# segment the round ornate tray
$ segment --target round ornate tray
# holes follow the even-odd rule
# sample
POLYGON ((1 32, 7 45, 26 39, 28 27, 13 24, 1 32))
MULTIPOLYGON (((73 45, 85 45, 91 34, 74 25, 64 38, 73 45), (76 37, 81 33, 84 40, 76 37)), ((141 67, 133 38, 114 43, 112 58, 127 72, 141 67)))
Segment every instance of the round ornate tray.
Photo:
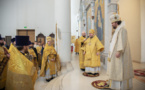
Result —
POLYGON ((93 82, 92 81, 92 86, 99 89, 109 89, 109 85, 105 82, 107 81, 102 80, 98 80, 93 82))

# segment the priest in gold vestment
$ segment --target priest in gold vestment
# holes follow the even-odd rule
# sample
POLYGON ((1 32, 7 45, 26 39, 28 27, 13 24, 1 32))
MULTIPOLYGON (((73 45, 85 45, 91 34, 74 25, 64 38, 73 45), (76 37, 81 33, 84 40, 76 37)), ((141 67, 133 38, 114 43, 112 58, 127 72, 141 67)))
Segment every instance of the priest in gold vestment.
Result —
POLYGON ((7 67, 8 63, 7 65, 10 55, 7 50, 3 45, 4 45, 4 43, 0 35, 0 90, 4 90, 6 85, 7 73, 7 67))
POLYGON ((95 75, 93 76, 99 75, 100 68, 101 64, 100 59, 100 51, 101 53, 104 49, 104 47, 98 38, 95 34, 95 32, 92 28, 90 31, 89 29, 89 38, 83 43, 85 44, 84 48, 85 60, 84 59, 85 72, 86 74, 95 75))
POLYGON ((16 46, 15 48, 13 44, 11 44, 9 51, 11 56, 10 57, 8 64, 7 80, 6 83, 6 90, 34 90, 34 85, 37 78, 37 71, 32 62, 25 57, 25 53, 29 52, 28 51, 29 40, 29 36, 16 36, 16 46))
POLYGON ((85 57, 83 53, 82 47, 84 46, 82 45, 86 38, 86 34, 83 30, 82 35, 79 39, 79 65, 81 70, 84 71, 85 71, 84 62, 84 58, 85 60, 84 56, 85 57))
POLYGON ((76 55, 79 54, 79 38, 75 40, 75 51, 76 55))
POLYGON ((30 45, 29 46, 29 50, 28 48, 29 55, 33 56, 32 57, 32 61, 38 72, 39 69, 37 60, 37 56, 33 48, 33 46, 31 42, 32 41, 29 41, 30 45))
POLYGON ((47 44, 45 46, 43 53, 42 61, 42 65, 40 73, 40 76, 45 77, 48 82, 57 76, 57 71, 58 71, 60 67, 59 63, 60 64, 57 57, 57 53, 54 48, 52 44, 52 39, 49 35, 49 37, 47 37, 47 44))
POLYGON ((116 90, 120 89, 123 90, 132 89, 132 78, 134 77, 132 63, 130 50, 130 46, 129 45, 127 31, 125 27, 125 22, 123 21, 121 21, 120 16, 118 14, 114 14, 112 15, 111 15, 110 19, 112 23, 112 27, 115 29, 114 35, 113 33, 112 38, 110 44, 110 50, 108 58, 108 66, 107 64, 108 68, 107 73, 109 76, 109 81, 110 81, 109 85, 111 89, 115 89, 116 90))
POLYGON ((41 67, 42 59, 41 53, 42 47, 40 41, 38 45, 36 48, 38 55, 38 66, 41 67))

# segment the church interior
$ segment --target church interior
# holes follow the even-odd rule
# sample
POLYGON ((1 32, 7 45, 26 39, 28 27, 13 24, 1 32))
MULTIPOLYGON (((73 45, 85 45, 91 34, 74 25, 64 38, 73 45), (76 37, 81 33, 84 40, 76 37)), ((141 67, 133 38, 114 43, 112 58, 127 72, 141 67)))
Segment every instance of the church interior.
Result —
MULTIPOLYGON (((122 81, 118 80, 119 84, 114 82, 114 84, 111 75, 116 77, 116 79, 123 73, 123 78, 133 72, 132 83, 132 88, 127 89, 130 90, 145 90, 145 34, 145 0, 0 0, 0 45, 3 40, 4 44, 4 47, 0 46, 0 90, 104 90, 108 90, 112 89, 116 90, 128 90, 126 89, 122 89, 126 86, 122 81), (116 58, 113 64, 113 60, 109 61, 110 49, 111 45, 112 45, 116 45, 117 41, 112 44, 112 40, 116 40, 114 35, 118 35, 116 38, 122 37, 123 38, 122 42, 127 40, 129 44, 130 50, 130 54, 127 53, 125 58, 130 56, 131 62, 127 59, 120 61, 116 58), (94 67, 84 63, 90 60, 94 59, 91 50, 90 49, 90 54, 87 54, 88 47, 90 47, 94 42, 92 43, 87 40, 91 40, 91 34, 95 35, 95 47, 97 54, 95 54, 98 59, 99 56, 100 65, 95 68, 96 72, 94 74, 86 73, 88 69, 89 70, 94 67), (112 27, 114 22, 109 18, 113 15, 119 15, 113 19, 117 20, 118 16, 120 21, 124 22, 127 34, 127 38, 124 34, 121 37, 117 32, 118 29, 112 27), (26 54, 21 51, 29 46, 28 53, 31 55, 24 57, 26 54), (111 68, 121 73, 115 76, 116 71, 107 73, 111 68), (131 67, 128 65, 132 65, 132 72, 122 71, 131 67), (84 35, 85 33, 85 37, 83 42, 79 39, 84 35), (120 89, 111 88, 111 82, 113 86, 120 89), (35 49, 31 51, 31 44, 35 49), (3 58, 2 54, 4 54, 8 58, 3 58), (83 60, 83 69, 81 66, 82 59, 83 60), (5 70, 8 74, 2 74, 5 70), (6 63, 3 65, 5 59, 7 59, 6 63), (91 59, 86 60, 88 59, 91 53, 91 59), (120 63, 116 64, 118 62, 123 62, 124 64, 120 63), (30 44, 24 43, 28 41, 30 44), (116 70, 112 68, 118 67, 116 70), (35 75, 32 76, 32 71, 35 75), (34 66, 36 70, 33 71, 34 66), (5 75, 7 78, 3 79, 5 75), (124 66, 129 63, 126 67, 124 66), (53 58, 55 56, 53 63, 53 58), (29 81, 32 78, 33 80, 29 81), (108 63, 112 62, 112 64, 108 63), (18 77, 18 79, 14 79, 18 77), (19 84, 23 84, 22 86, 19 84), (124 87, 122 88, 122 84, 124 87), (122 67, 123 69, 119 68, 122 67)), ((130 85, 130 81, 127 80, 127 87, 131 86, 130 85)), ((124 49, 121 53, 126 51, 129 49, 124 49)), ((122 48, 118 46, 123 44, 120 44, 119 43, 117 48, 122 48)), ((115 46, 112 49, 115 50, 115 46)))

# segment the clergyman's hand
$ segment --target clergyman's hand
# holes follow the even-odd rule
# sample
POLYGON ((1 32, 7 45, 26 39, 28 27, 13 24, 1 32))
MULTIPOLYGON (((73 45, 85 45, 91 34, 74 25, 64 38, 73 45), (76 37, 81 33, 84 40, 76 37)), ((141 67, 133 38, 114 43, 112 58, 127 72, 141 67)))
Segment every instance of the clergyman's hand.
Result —
POLYGON ((85 52, 82 53, 85 55, 85 52))
POLYGON ((88 39, 84 39, 84 41, 82 42, 84 42, 88 39))
POLYGON ((99 56, 100 54, 100 52, 97 52, 96 55, 99 56))
POLYGON ((121 54, 121 52, 116 52, 116 58, 120 58, 121 54))
POLYGON ((10 54, 5 55, 9 58, 10 58, 10 54))

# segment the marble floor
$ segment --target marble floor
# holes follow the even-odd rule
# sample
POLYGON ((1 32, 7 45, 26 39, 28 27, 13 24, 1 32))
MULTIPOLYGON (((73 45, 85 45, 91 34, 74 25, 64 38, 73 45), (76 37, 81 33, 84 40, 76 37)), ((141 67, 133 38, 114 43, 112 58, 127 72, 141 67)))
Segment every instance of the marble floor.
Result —
MULTIPOLYGON (((108 78, 106 74, 106 70, 103 69, 103 67, 101 67, 101 72, 99 77, 86 77, 82 75, 82 71, 79 68, 79 56, 74 54, 72 54, 72 59, 71 64, 70 64, 66 67, 69 67, 69 70, 66 70, 66 68, 63 68, 61 73, 62 73, 61 75, 54 79, 50 82, 46 82, 44 78, 43 77, 39 77, 36 82, 35 85, 35 90, 98 90, 92 86, 91 83, 92 82, 96 80, 107 80, 108 78)), ((143 83, 138 80, 134 78, 133 81, 133 89, 131 90, 145 90, 145 83, 143 83)), ((141 64, 133 62, 133 65, 134 69, 145 69, 145 64, 141 64)))

